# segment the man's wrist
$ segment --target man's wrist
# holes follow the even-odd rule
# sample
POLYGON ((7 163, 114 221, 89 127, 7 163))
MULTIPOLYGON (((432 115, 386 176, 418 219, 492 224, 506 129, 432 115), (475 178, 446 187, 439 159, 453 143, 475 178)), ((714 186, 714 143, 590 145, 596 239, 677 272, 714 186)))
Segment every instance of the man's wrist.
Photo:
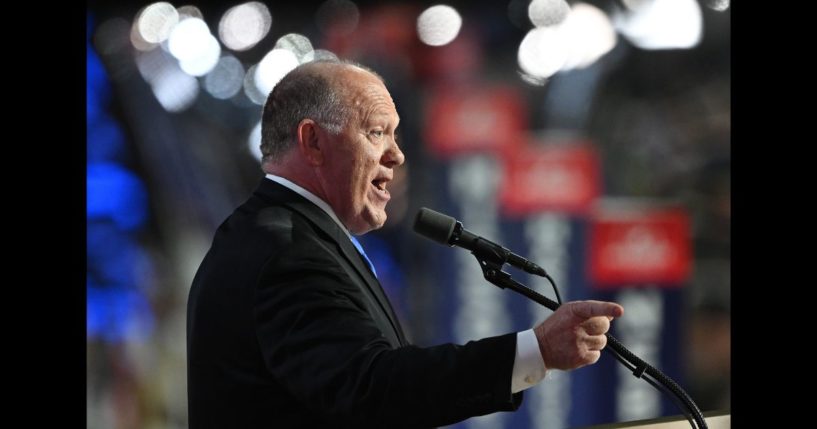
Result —
POLYGON ((516 393, 531 387, 540 382, 544 377, 547 371, 544 361, 541 354, 537 338, 533 330, 528 330, 517 333, 517 340, 511 387, 512 393, 516 393))

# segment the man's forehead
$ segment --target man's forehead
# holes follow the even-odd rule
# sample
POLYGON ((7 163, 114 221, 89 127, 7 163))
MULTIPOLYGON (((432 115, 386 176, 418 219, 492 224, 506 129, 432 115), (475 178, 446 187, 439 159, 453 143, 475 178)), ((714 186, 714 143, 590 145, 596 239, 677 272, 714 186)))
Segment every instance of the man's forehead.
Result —
POLYGON ((374 84, 365 84, 357 88, 359 89, 350 88, 351 96, 349 99, 350 103, 359 113, 361 120, 372 119, 390 119, 394 118, 399 120, 394 102, 389 93, 382 84, 378 86, 374 84))
POLYGON ((375 76, 363 70, 364 74, 359 74, 349 75, 347 80, 342 80, 338 82, 340 91, 345 97, 347 102, 353 106, 365 110, 373 109, 382 114, 396 113, 396 106, 388 90, 382 82, 375 76))
POLYGON ((353 66, 349 66, 355 68, 346 68, 336 75, 337 81, 341 88, 366 92, 370 92, 374 93, 379 91, 388 94, 385 84, 375 75, 363 69, 353 66))
POLYGON ((380 80, 377 76, 367 70, 364 69, 353 64, 337 63, 330 63, 315 63, 315 70, 330 80, 335 80, 339 79, 342 81, 348 79, 371 79, 380 80))

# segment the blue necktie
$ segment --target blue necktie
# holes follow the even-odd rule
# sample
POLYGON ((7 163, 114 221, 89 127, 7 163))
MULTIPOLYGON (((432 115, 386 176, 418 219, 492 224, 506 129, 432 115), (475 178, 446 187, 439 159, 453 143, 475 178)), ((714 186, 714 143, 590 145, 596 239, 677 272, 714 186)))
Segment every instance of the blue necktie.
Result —
POLYGON ((361 254, 368 264, 373 274, 377 277, 377 273, 373 264, 366 254, 358 240, 353 236, 350 236, 352 242, 360 254, 361 254))

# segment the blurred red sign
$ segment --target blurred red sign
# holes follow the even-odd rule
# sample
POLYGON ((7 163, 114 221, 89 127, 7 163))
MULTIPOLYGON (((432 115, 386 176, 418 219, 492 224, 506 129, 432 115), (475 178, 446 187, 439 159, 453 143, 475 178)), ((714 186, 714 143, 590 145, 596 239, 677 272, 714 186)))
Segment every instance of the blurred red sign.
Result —
POLYGON ((690 243, 691 239, 688 214, 680 209, 652 209, 640 210, 635 208, 624 212, 595 213, 589 228, 589 273, 592 286, 601 289, 607 289, 632 286, 648 283, 670 288, 681 287, 689 276, 691 255, 690 243))
POLYGON ((527 113, 520 95, 513 88, 507 87, 477 88, 471 87, 464 89, 441 90, 434 93, 428 101, 425 111, 425 140, 434 154, 442 159, 465 153, 480 152, 509 153, 515 147, 519 146, 522 131, 527 125, 527 113))
POLYGON ((562 212, 574 214, 585 214, 600 193, 599 178, 599 163, 597 154, 590 144, 559 144, 557 145, 537 145, 526 147, 506 156, 503 180, 501 187, 500 201, 504 213, 511 217, 546 211, 562 212))

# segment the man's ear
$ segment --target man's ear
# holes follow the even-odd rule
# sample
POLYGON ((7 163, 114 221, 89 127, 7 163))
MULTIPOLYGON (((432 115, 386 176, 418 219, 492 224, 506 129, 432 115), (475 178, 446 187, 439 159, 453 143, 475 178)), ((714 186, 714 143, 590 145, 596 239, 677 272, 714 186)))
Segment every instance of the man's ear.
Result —
POLYGON ((317 123, 310 119, 304 119, 298 124, 297 131, 297 136, 298 148, 304 158, 311 166, 318 166, 322 165, 324 161, 323 144, 324 134, 317 123))

